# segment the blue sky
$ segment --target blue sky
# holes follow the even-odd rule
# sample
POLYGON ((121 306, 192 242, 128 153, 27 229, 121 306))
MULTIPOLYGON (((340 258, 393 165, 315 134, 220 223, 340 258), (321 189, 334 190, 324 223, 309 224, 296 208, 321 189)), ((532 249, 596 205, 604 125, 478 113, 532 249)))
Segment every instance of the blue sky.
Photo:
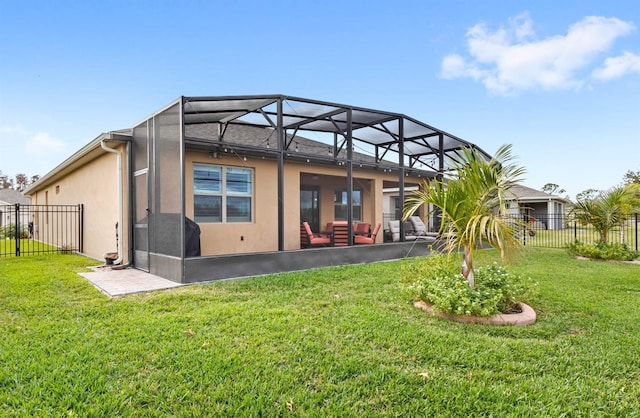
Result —
POLYGON ((559 184, 571 197, 587 188, 604 189, 620 184, 627 170, 640 171, 640 3, 635 0, 601 1, 578 0, 554 1, 351 1, 257 1, 159 1, 49 2, 0 0, 0 171, 11 176, 20 173, 44 175, 99 134, 111 130, 127 128, 182 95, 284 94, 403 113, 470 141, 492 154, 501 145, 509 142, 527 172, 524 184, 538 189, 548 182, 559 184))

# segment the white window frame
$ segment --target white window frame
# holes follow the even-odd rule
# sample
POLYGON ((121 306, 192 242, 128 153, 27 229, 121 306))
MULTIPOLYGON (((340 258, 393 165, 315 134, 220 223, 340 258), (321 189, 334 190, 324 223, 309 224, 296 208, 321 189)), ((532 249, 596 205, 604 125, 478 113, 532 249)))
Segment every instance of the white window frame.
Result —
MULTIPOLYGON (((346 218, 344 219, 335 216, 335 209, 337 205, 349 207, 346 201, 346 196, 345 196, 347 192, 346 188, 338 188, 334 190, 334 216, 335 220, 347 220, 346 218), (338 198, 342 199, 338 202, 338 198)), ((362 221, 363 213, 363 190, 360 188, 354 188, 352 194, 359 193, 360 197, 360 205, 353 205, 353 207, 359 207, 359 216, 354 216, 357 214, 354 214, 353 221, 362 221)), ((351 199, 353 200, 354 195, 351 199)))
POLYGON ((193 163, 193 170, 194 220, 199 223, 249 223, 253 222, 254 216, 254 188, 255 180, 254 169, 249 167, 242 167, 218 165, 202 163, 193 163), (197 196, 209 196, 220 197, 220 220, 206 219, 196 213, 197 196), (198 190, 196 184, 196 170, 219 171, 219 188, 210 190, 198 190), (228 213, 228 199, 237 197, 249 199, 249 214, 248 219, 231 219, 228 213), (234 170, 243 171, 248 175, 247 190, 245 191, 231 190, 228 184, 229 178, 234 170))

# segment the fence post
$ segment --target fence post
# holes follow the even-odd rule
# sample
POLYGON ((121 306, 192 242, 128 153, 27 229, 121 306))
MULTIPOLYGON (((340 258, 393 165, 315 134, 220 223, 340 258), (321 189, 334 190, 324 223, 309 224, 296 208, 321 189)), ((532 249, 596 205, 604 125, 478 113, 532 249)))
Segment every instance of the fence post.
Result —
POLYGON ((638 251, 638 212, 636 212, 636 251, 638 251))
POLYGON ((15 228, 15 254, 16 256, 20 256, 20 218, 20 204, 16 203, 14 207, 15 207, 15 224, 14 222, 15 228))
POLYGON ((84 205, 82 204, 78 204, 78 231, 79 235, 78 240, 78 251, 79 253, 83 253, 83 247, 84 241, 83 243, 84 233, 83 227, 84 223, 84 205))

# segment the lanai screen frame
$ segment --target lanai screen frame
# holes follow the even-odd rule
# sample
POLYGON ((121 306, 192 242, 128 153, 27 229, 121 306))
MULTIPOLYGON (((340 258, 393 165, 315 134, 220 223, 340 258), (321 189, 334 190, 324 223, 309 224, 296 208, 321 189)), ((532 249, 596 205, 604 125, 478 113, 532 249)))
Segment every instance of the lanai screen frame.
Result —
MULTIPOLYGON (((456 152, 463 148, 474 148, 490 159, 488 154, 474 144, 442 130, 403 114, 286 95, 245 95, 241 96, 182 96, 135 126, 163 117, 164 113, 173 111, 178 107, 179 127, 170 129, 172 135, 178 134, 174 157, 179 159, 180 209, 180 219, 184 218, 186 212, 184 158, 186 147, 210 150, 229 146, 248 155, 269 156, 277 161, 278 218, 278 252, 284 251, 284 160, 302 161, 343 166, 347 174, 348 225, 352 236, 353 213, 352 200, 353 189, 354 145, 359 143, 373 150, 374 157, 368 162, 357 161, 358 166, 374 170, 388 169, 391 163, 398 172, 399 200, 404 201, 404 180, 406 175, 426 172, 423 166, 442 177, 450 168, 447 162, 456 160, 456 152), (235 124, 272 129, 275 143, 245 144, 224 142, 226 128, 235 124), (292 152, 297 133, 310 131, 333 137, 333 144, 328 144, 330 153, 292 152), (215 140, 187 137, 185 127, 193 124, 216 124, 218 134, 215 140), (390 159, 395 154, 396 160, 390 159)), ((185 241, 184 228, 180 228, 179 254, 159 254, 161 258, 181 260, 178 267, 173 261, 173 279, 184 279, 185 241)), ((156 172, 164 167, 151 168, 153 176, 165 176, 171 174, 156 172)), ((166 196, 167 190, 156 190, 148 192, 166 196)), ((158 134, 166 137, 160 128, 158 134)), ((163 227, 156 223, 155 229, 163 227)), ((162 232, 154 230, 152 234, 162 232)))
POLYGON ((284 251, 284 212, 282 195, 284 190, 284 160, 305 160, 317 163, 342 165, 346 167, 347 177, 348 224, 352 226, 353 160, 354 142, 360 142, 374 148, 376 161, 367 168, 379 169, 390 152, 397 155, 398 180, 400 193, 399 199, 404 202, 404 179, 406 174, 423 171, 416 166, 423 165, 441 175, 450 170, 446 162, 456 160, 456 152, 462 148, 475 148, 490 159, 488 154, 473 143, 403 114, 285 95, 252 95, 248 96, 205 96, 181 98, 183 125, 218 123, 220 139, 216 142, 221 146, 228 145, 247 153, 269 154, 274 155, 278 163, 278 251, 284 251), (263 145, 243 146, 239 144, 225 144, 224 133, 228 125, 239 124, 273 129, 276 134, 276 147, 263 145), (291 152, 292 140, 298 133, 307 131, 317 132, 333 135, 332 155, 291 152))

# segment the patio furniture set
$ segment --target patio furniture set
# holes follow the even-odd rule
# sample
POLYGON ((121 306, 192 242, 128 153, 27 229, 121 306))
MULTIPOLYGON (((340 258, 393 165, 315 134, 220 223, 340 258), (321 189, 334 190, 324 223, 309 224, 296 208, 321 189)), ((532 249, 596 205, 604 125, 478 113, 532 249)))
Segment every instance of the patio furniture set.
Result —
MULTIPOLYGON (((347 221, 334 221, 327 224, 325 229, 316 233, 311 228, 308 222, 302 222, 300 229, 301 248, 318 247, 337 247, 349 245, 349 234, 347 221)), ((428 231, 426 226, 419 216, 410 216, 407 221, 393 220, 388 222, 389 229, 385 232, 386 236, 385 243, 388 239, 393 242, 408 241, 417 241, 434 242, 437 238, 437 233, 428 231), (404 231, 404 239, 400 240, 401 234, 400 222, 403 222, 402 226, 404 231)), ((360 222, 353 223, 353 245, 359 245, 374 244, 381 227, 381 223, 379 221, 372 230, 370 223, 360 222)))
MULTIPOLYGON (((315 247, 327 247, 331 246, 336 247, 345 246, 349 246, 349 230, 347 221, 335 221, 327 224, 326 229, 317 233, 313 232, 308 222, 303 222, 301 226, 301 231, 300 235, 302 248, 315 247)), ((353 245, 359 245, 374 244, 378 233, 381 227, 381 223, 379 221, 372 230, 370 223, 353 223, 353 245)))
MULTIPOLYGON (((411 216, 407 221, 403 221, 404 237, 404 241, 410 241, 421 240, 429 242, 435 241, 438 235, 436 232, 429 232, 425 224, 419 216, 411 216)), ((401 232, 400 225, 401 220, 393 220, 388 222, 389 230, 393 242, 400 242, 400 236, 401 232)))

